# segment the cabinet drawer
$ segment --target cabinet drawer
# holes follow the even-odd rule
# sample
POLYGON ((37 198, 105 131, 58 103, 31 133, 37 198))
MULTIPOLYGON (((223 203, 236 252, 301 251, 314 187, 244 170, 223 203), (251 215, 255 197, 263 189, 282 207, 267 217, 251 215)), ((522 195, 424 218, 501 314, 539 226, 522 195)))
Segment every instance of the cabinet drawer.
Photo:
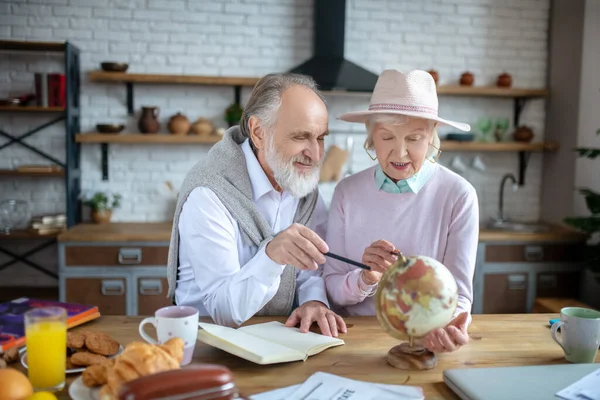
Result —
POLYGON ((167 265, 169 246, 67 246, 65 249, 65 266, 72 266, 137 266, 167 265))
POLYGON ((160 308, 173 305, 172 301, 167 298, 168 288, 167 278, 157 277, 138 277, 136 286, 137 288, 137 315, 143 316, 150 315, 154 315, 155 311, 160 308))
POLYGON ((579 298, 580 284, 580 272, 542 272, 537 275, 536 290, 536 297, 549 297, 572 298, 579 298))
POLYGON ((519 313, 523 313, 527 312, 528 275, 524 273, 514 273, 512 274, 486 274, 484 278, 483 299, 483 313, 494 314, 519 313))
POLYGON ((566 245, 532 244, 530 245, 486 245, 485 250, 485 261, 488 262, 578 262, 578 245, 566 245))
POLYGON ((96 278, 87 278, 65 278, 66 301, 69 302, 93 305, 98 306, 101 315, 127 315, 127 301, 126 278, 118 277, 96 278))

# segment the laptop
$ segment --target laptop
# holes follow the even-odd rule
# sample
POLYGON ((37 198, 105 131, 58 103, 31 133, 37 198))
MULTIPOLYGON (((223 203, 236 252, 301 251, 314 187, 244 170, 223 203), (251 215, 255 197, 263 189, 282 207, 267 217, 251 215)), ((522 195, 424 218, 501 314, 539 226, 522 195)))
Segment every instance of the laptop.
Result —
POLYGON ((600 369, 600 363, 591 363, 587 364, 571 364, 501 367, 452 369, 444 370, 443 377, 445 384, 463 400, 499 400, 516 399, 539 400, 557 400, 556 393, 587 375, 600 369))

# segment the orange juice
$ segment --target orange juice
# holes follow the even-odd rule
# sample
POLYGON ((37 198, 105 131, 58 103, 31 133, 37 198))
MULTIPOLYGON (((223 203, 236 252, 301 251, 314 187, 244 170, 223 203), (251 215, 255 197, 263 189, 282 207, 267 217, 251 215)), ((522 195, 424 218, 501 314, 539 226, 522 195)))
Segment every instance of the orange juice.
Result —
POLYGON ((64 386, 66 365, 66 335, 67 329, 65 321, 51 320, 42 320, 26 325, 26 332, 27 359, 28 373, 28 377, 35 390, 50 389, 58 389, 64 386))

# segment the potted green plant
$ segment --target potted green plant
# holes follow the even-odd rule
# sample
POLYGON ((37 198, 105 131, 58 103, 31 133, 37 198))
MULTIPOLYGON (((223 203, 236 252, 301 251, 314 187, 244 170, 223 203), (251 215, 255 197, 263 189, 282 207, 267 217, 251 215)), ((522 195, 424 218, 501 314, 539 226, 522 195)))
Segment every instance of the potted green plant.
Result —
POLYGON ((91 208, 91 216, 93 221, 98 224, 110 222, 112 215, 112 210, 120 207, 121 195, 98 191, 90 195, 84 195, 84 199, 83 203, 91 208))
POLYGON ((240 105, 236 103, 233 103, 226 109, 225 114, 225 119, 228 123, 230 128, 231 127, 239 123, 241 119, 243 111, 243 109, 240 105))
MULTIPOLYGON (((585 197, 586 205, 591 215, 587 216, 569 217, 564 219, 565 223, 589 235, 583 254, 583 259, 586 265, 585 280, 587 286, 591 285, 596 288, 589 291, 592 292, 600 288, 600 193, 586 187, 578 188, 579 193, 585 197)), ((590 159, 595 159, 600 157, 600 148, 576 148, 579 157, 584 157, 590 159)), ((600 307, 600 299, 596 298, 599 303, 595 306, 600 307)), ((600 137, 600 129, 595 133, 600 137)))

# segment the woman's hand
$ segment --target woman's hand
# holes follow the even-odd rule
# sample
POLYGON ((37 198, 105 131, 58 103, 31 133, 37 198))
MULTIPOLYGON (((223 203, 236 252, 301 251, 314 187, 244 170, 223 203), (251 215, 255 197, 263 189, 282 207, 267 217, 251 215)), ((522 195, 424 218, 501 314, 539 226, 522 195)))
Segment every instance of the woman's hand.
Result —
POLYGON ((383 240, 378 240, 365 249, 362 259, 362 263, 370 267, 372 270, 363 270, 361 274, 363 281, 368 285, 373 285, 379 282, 383 274, 398 258, 393 252, 396 251, 395 246, 390 242, 383 240))
POLYGON ((467 326, 468 312, 462 312, 449 323, 446 327, 429 332, 425 337, 420 340, 421 344, 433 353, 453 352, 469 342, 469 337, 467 331, 467 326))

